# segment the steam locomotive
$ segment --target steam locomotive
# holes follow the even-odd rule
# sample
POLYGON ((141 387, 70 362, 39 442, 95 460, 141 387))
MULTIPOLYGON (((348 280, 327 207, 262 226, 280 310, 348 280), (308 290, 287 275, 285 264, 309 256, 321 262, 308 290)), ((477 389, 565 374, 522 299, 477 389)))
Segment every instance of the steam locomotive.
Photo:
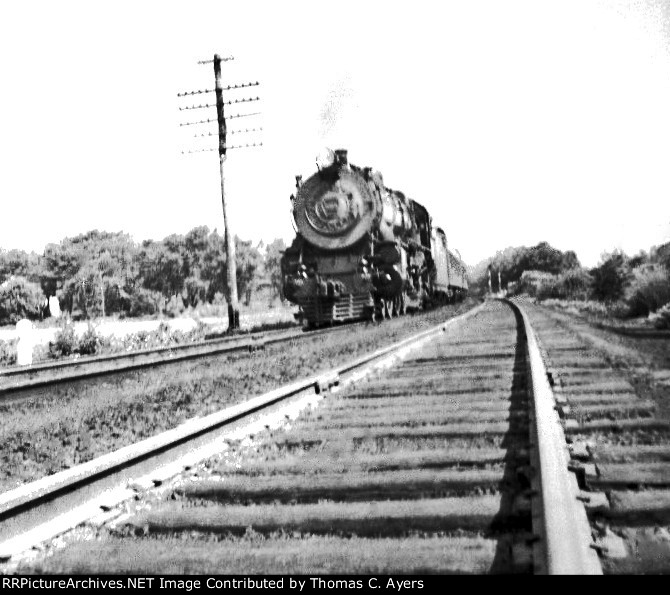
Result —
POLYGON ((454 301, 463 297, 468 287, 465 265, 448 249, 446 233, 440 228, 433 226, 431 216, 423 206, 400 192, 386 188, 380 173, 368 167, 360 168, 348 162, 347 151, 342 149, 331 153, 313 175, 303 182, 301 175, 296 177, 297 194, 291 196, 296 238, 283 255, 281 263, 283 293, 286 298, 300 307, 298 315, 310 328, 335 322, 362 319, 376 320, 404 314, 410 308, 418 309, 430 303, 454 301))

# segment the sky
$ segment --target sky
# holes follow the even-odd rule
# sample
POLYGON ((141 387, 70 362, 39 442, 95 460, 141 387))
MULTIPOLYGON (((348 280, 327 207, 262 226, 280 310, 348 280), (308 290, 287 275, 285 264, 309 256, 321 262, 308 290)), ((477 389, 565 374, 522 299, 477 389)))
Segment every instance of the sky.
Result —
POLYGON ((193 137, 216 131, 216 124, 182 126, 178 124, 216 117, 215 108, 179 111, 181 107, 213 102, 212 93, 179 99, 178 92, 213 89, 213 65, 198 65, 216 54, 235 57, 221 66, 224 85, 259 81, 261 86, 228 92, 227 100, 260 96, 260 101, 227 108, 227 115, 260 111, 260 116, 228 120, 228 129, 263 128, 258 132, 229 136, 230 141, 263 142, 263 147, 230 150, 224 168, 232 232, 253 242, 294 238, 289 209, 296 173, 307 177, 315 171, 315 158, 325 147, 348 149, 350 162, 382 171, 386 185, 424 204, 466 262, 472 265, 504 248, 547 241, 561 250, 574 250, 584 266, 596 266, 603 252, 621 249, 632 255, 670 239, 670 2, 646 0, 335 1, 132 1, 26 1, 0 4, 0 247, 41 252, 46 244, 93 229, 129 232, 136 240, 157 239, 203 225, 223 231, 218 153, 185 154, 181 151, 217 147, 216 137, 193 137))

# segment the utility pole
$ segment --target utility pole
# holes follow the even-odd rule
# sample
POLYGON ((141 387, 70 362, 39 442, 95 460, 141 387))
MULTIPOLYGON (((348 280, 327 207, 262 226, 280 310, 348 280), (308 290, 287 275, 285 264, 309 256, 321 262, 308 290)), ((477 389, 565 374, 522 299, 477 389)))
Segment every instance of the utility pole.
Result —
MULTIPOLYGON (((261 141, 243 144, 227 145, 227 135, 262 132, 261 127, 228 131, 224 109, 224 105, 234 105, 239 108, 245 103, 258 101, 260 97, 249 97, 232 100, 224 101, 223 93, 260 85, 259 81, 230 85, 223 87, 221 79, 221 63, 235 59, 231 56, 222 58, 216 53, 213 60, 200 61, 199 64, 213 63, 215 79, 215 89, 189 91, 177 94, 178 98, 211 93, 215 93, 215 104, 204 104, 180 107, 179 111, 188 110, 205 109, 216 107, 217 118, 180 123, 180 126, 190 126, 205 125, 214 122, 218 123, 218 132, 195 133, 194 137, 209 137, 218 136, 218 145, 221 197, 223 214, 227 261, 228 311, 229 331, 239 329, 239 303, 236 274, 235 236, 231 228, 229 207, 226 200, 224 166, 228 150, 263 146, 261 141)), ((258 116, 259 112, 252 113, 240 113, 229 115, 228 119, 258 116)), ((182 154, 216 151, 216 147, 183 151, 182 154)))
POLYGON ((221 80, 221 57, 216 53, 213 58, 215 81, 215 88, 219 143, 219 155, 221 190, 221 194, 224 223, 224 231, 226 240, 227 262, 227 273, 229 293, 228 310, 229 330, 239 329, 239 309, 236 273, 235 239, 230 227, 229 213, 225 195, 225 184, 224 165, 226 158, 226 136, 227 130, 224 112, 223 91, 221 80))

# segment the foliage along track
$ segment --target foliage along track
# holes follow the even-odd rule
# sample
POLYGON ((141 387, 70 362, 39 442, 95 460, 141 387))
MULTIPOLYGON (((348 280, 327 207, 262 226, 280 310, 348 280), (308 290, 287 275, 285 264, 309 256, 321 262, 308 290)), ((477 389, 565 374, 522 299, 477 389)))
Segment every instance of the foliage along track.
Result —
POLYGON ((85 526, 67 538, 67 545, 20 568, 22 572, 160 573, 300 573, 449 573, 530 572, 533 566, 531 514, 529 500, 529 429, 525 344, 519 317, 503 302, 489 302, 486 307, 411 354, 400 365, 368 381, 326 397, 319 407, 305 411, 291 426, 233 445, 223 454, 202 465, 159 494, 138 504, 132 512, 103 527, 85 526))

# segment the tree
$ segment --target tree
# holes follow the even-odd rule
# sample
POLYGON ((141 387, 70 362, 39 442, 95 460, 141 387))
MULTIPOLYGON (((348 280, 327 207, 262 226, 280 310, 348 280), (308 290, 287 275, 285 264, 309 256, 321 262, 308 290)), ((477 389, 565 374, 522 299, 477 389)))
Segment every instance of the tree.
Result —
POLYGON ((201 278, 207 285, 206 299, 211 304, 215 296, 218 292, 223 295, 227 295, 226 262, 227 264, 226 247, 224 237, 219 235, 216 229, 208 236, 207 246, 202 259, 201 278))
POLYGON ((196 307, 201 302, 205 301, 207 294, 207 284, 198 277, 194 275, 187 278, 184 283, 184 288, 181 295, 184 307, 196 307))
POLYGON ((627 265, 625 253, 618 251, 608 254, 606 253, 602 255, 600 265, 591 270, 591 275, 593 279, 592 290, 592 295, 596 300, 609 302, 621 299, 624 295, 625 289, 630 280, 630 274, 627 265))
POLYGON ((40 318, 41 313, 44 302, 44 295, 39 285, 23 277, 18 276, 14 276, 0 285, 0 325, 14 324, 23 318, 36 319, 40 318))
POLYGON ((19 276, 34 282, 39 281, 39 257, 33 253, 29 254, 21 250, 12 249, 7 251, 0 249, 0 284, 3 283, 12 276, 19 276))
POLYGON ((207 226, 200 226, 194 228, 186 234, 184 238, 183 249, 182 254, 183 254, 186 271, 185 272, 187 276, 191 276, 200 277, 199 273, 202 267, 204 258, 209 246, 209 230, 207 226))
POLYGON ((44 291, 48 296, 55 295, 60 287, 62 306, 71 313, 74 307, 81 309, 83 316, 88 317, 93 314, 107 314, 118 311, 128 311, 130 306, 129 296, 134 292, 138 273, 136 260, 137 246, 128 235, 121 232, 112 233, 93 230, 71 238, 66 238, 59 244, 51 244, 46 247, 41 266, 40 281, 44 291))
POLYGON ((254 282, 256 278, 262 262, 262 258, 258 249, 252 245, 252 241, 244 241, 235 236, 236 252, 236 273, 238 289, 240 295, 244 295, 244 304, 249 306, 254 287, 254 282))
POLYGON ((282 288, 281 259, 286 248, 283 239, 276 239, 266 246, 266 250, 264 264, 265 279, 272 291, 273 297, 278 296, 283 302, 284 298, 282 288))
POLYGON ((542 242, 533 247, 509 247, 497 253, 494 257, 481 262, 474 269, 471 287, 472 291, 483 292, 487 290, 487 271, 490 266, 494 273, 500 272, 504 286, 519 282, 524 272, 532 271, 557 275, 569 270, 579 268, 580 264, 575 253, 571 251, 562 252, 554 248, 546 242, 542 242))
POLYGON ((161 243, 150 240, 143 242, 142 247, 139 251, 138 262, 142 286, 147 289, 157 292, 163 295, 165 302, 174 296, 181 294, 186 279, 183 252, 183 236, 173 235, 166 237, 161 243))

